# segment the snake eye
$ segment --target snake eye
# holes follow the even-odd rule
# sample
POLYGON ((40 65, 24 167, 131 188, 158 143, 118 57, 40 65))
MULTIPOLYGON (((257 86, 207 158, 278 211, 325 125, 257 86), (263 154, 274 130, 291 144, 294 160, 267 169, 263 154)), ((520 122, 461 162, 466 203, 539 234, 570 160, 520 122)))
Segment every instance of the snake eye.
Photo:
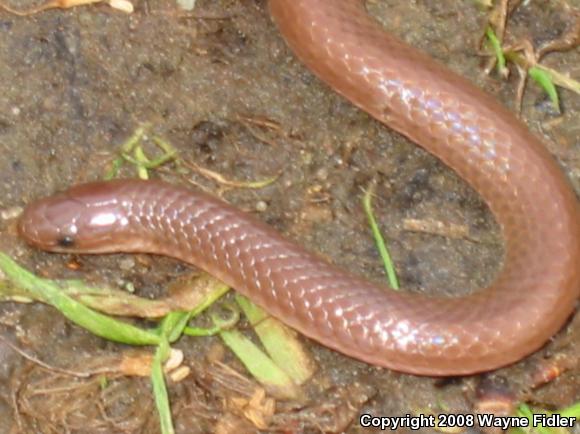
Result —
POLYGON ((68 248, 74 246, 75 242, 75 239, 71 236, 64 236, 60 238, 57 241, 58 246, 65 248, 68 248))

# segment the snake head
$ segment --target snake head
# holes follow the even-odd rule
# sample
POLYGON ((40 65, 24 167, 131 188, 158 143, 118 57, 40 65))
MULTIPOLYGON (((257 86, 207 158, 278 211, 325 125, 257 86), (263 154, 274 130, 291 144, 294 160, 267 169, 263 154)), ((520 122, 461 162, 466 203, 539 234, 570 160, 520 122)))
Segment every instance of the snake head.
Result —
POLYGON ((111 252, 110 244, 120 246, 123 237, 121 233, 128 223, 127 218, 122 211, 122 202, 115 193, 118 186, 114 183, 96 182, 73 187, 63 192, 39 200, 27 206, 18 223, 18 233, 28 244, 44 250, 56 252, 87 253, 111 252))

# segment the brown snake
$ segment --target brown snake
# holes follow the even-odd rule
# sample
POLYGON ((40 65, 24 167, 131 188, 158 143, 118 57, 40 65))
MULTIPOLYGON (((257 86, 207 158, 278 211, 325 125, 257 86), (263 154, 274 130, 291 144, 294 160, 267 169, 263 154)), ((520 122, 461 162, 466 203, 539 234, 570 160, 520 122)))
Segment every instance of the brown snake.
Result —
POLYGON ((461 176, 484 198, 502 229, 506 249, 504 266, 491 286, 459 298, 436 298, 383 289, 328 263, 286 239, 266 225, 224 203, 204 194, 161 183, 130 180, 82 185, 29 206, 20 221, 20 232, 29 243, 48 250, 95 253, 143 251, 172 256, 203 268, 230 285, 300 332, 338 351, 367 362, 410 373, 429 375, 460 375, 493 369, 516 361, 540 347, 560 328, 573 311, 580 287, 580 230, 578 201, 557 164, 539 140, 508 110, 464 79, 389 34, 369 18, 360 0, 269 0, 270 12, 291 49, 316 75, 363 110, 433 153, 461 176))

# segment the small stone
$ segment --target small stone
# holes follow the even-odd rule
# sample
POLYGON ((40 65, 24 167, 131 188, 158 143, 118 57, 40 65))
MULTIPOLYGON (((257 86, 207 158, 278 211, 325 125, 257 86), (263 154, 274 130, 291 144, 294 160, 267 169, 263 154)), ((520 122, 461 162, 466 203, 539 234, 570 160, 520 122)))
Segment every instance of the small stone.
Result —
POLYGON ((128 258, 124 258, 119 261, 119 268, 124 271, 128 271, 132 270, 135 266, 135 262, 134 258, 130 257, 126 257, 128 258))
POLYGON ((255 207, 256 211, 260 212, 264 212, 268 208, 268 204, 264 201, 261 200, 257 202, 255 207))
POLYGON ((19 216, 22 212, 23 208, 19 206, 15 206, 13 207, 12 207, 0 210, 0 219, 5 220, 10 220, 14 219, 19 216))

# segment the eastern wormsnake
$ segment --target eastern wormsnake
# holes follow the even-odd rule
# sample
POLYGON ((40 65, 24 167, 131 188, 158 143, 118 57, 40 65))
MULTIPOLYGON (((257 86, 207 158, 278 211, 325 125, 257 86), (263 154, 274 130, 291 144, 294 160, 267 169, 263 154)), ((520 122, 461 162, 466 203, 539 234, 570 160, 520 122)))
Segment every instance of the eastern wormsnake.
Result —
POLYGON ((557 164, 544 147, 515 116, 473 85, 382 30, 368 15, 359 0, 269 0, 271 14, 293 52, 321 79, 370 115, 424 147, 451 167, 485 199, 503 231, 506 252, 502 270, 491 286, 460 298, 437 298, 387 290, 329 264, 286 239, 265 224, 206 194, 152 181, 125 180, 81 185, 27 207, 19 223, 20 234, 31 244, 47 250, 95 253, 110 252, 150 252, 171 256, 199 266, 247 296, 293 328, 327 346, 360 360, 405 372, 426 375, 454 375, 475 373, 507 365, 538 349, 560 329, 573 310, 580 290, 580 226, 578 201, 557 164))

